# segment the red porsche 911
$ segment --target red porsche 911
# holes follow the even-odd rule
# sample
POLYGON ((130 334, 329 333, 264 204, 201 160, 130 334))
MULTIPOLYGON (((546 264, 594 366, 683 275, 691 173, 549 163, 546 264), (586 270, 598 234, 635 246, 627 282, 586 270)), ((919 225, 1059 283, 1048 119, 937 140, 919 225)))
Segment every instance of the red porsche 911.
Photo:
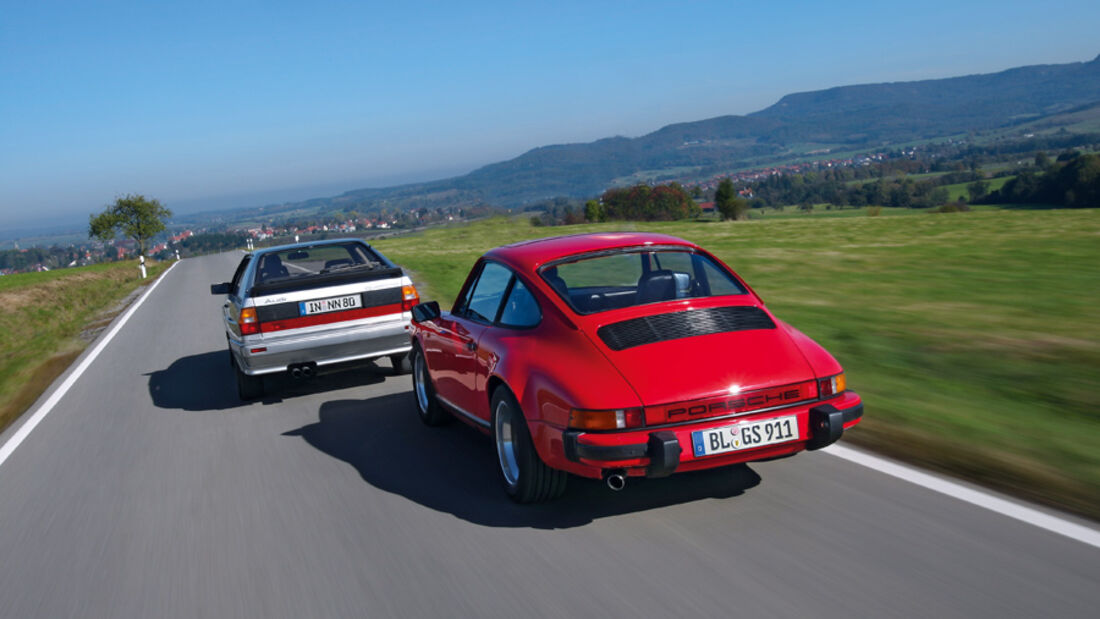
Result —
POLYGON ((761 299, 724 263, 694 244, 665 234, 597 233, 521 242, 491 250, 475 264, 449 314, 432 301, 413 308, 412 362, 415 405, 424 424, 439 425, 453 416, 493 436, 505 490, 518 503, 554 499, 564 491, 568 474, 605 479, 613 489, 621 489, 629 477, 655 477, 784 456, 829 445, 861 420, 863 409, 859 395, 847 390, 842 366, 816 342, 770 314, 761 299))

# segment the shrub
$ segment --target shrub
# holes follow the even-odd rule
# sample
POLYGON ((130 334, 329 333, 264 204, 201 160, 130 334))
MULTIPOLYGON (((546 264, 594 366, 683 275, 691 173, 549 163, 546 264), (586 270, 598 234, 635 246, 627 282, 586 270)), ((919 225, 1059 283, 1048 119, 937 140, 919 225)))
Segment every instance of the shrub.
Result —
POLYGON ((616 188, 607 190, 602 196, 603 214, 604 220, 667 221, 696 217, 702 213, 700 207, 677 182, 653 187, 641 184, 628 188, 616 188))
POLYGON ((970 207, 963 201, 957 201, 944 204, 932 211, 936 213, 944 213, 965 212, 970 211, 970 207))

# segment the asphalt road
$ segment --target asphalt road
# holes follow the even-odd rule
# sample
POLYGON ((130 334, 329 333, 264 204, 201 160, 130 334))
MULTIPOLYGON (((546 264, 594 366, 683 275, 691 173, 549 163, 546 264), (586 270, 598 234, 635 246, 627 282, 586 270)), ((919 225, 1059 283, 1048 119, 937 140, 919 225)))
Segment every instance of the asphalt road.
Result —
POLYGON ((237 400, 219 323, 220 299, 208 294, 208 284, 228 278, 239 254, 186 260, 172 271, 46 418, 0 467, 0 618, 127 617, 806 617, 1095 617, 1100 604, 1100 550, 819 452, 738 469, 635 482, 618 494, 597 483, 574 479, 563 501, 525 508, 511 504, 497 485, 491 441, 459 423, 431 430, 415 419, 408 376, 392 376, 388 364, 323 377, 307 385, 280 384, 274 398, 242 406, 237 400))

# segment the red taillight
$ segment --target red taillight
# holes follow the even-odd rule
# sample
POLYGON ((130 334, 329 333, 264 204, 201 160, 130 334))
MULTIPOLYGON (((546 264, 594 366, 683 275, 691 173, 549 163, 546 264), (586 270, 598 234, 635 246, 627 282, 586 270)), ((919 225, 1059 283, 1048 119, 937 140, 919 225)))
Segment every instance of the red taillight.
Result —
POLYGON ((572 409, 570 416, 569 427, 578 429, 601 430, 609 430, 635 428, 643 426, 643 410, 639 408, 628 408, 626 409, 604 410, 592 410, 572 409))
POLYGON ((846 390, 846 379, 843 373, 831 377, 819 380, 818 383, 819 398, 824 399, 838 394, 846 390))
POLYGON ((247 307, 241 309, 238 322, 242 335, 246 335, 257 334, 262 332, 261 324, 258 320, 257 312, 254 307, 247 307))
POLYGON ((411 285, 402 286, 402 311, 404 312, 411 311, 412 307, 419 303, 419 298, 418 293, 415 287, 411 285))

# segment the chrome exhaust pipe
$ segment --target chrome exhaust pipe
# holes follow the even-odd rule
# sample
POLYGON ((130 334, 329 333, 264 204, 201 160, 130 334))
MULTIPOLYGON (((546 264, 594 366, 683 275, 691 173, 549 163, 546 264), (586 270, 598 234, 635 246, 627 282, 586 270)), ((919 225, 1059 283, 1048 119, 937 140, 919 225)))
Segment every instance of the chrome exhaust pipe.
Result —
POLYGON ((303 376, 302 368, 296 367, 291 369, 291 376, 296 380, 300 380, 303 376))
POLYGON ((617 492, 622 490, 625 488, 626 476, 624 472, 620 471, 616 471, 607 475, 606 482, 610 489, 617 492))
POLYGON ((301 377, 304 379, 309 379, 313 377, 314 373, 312 366, 307 365, 301 368, 301 377))

